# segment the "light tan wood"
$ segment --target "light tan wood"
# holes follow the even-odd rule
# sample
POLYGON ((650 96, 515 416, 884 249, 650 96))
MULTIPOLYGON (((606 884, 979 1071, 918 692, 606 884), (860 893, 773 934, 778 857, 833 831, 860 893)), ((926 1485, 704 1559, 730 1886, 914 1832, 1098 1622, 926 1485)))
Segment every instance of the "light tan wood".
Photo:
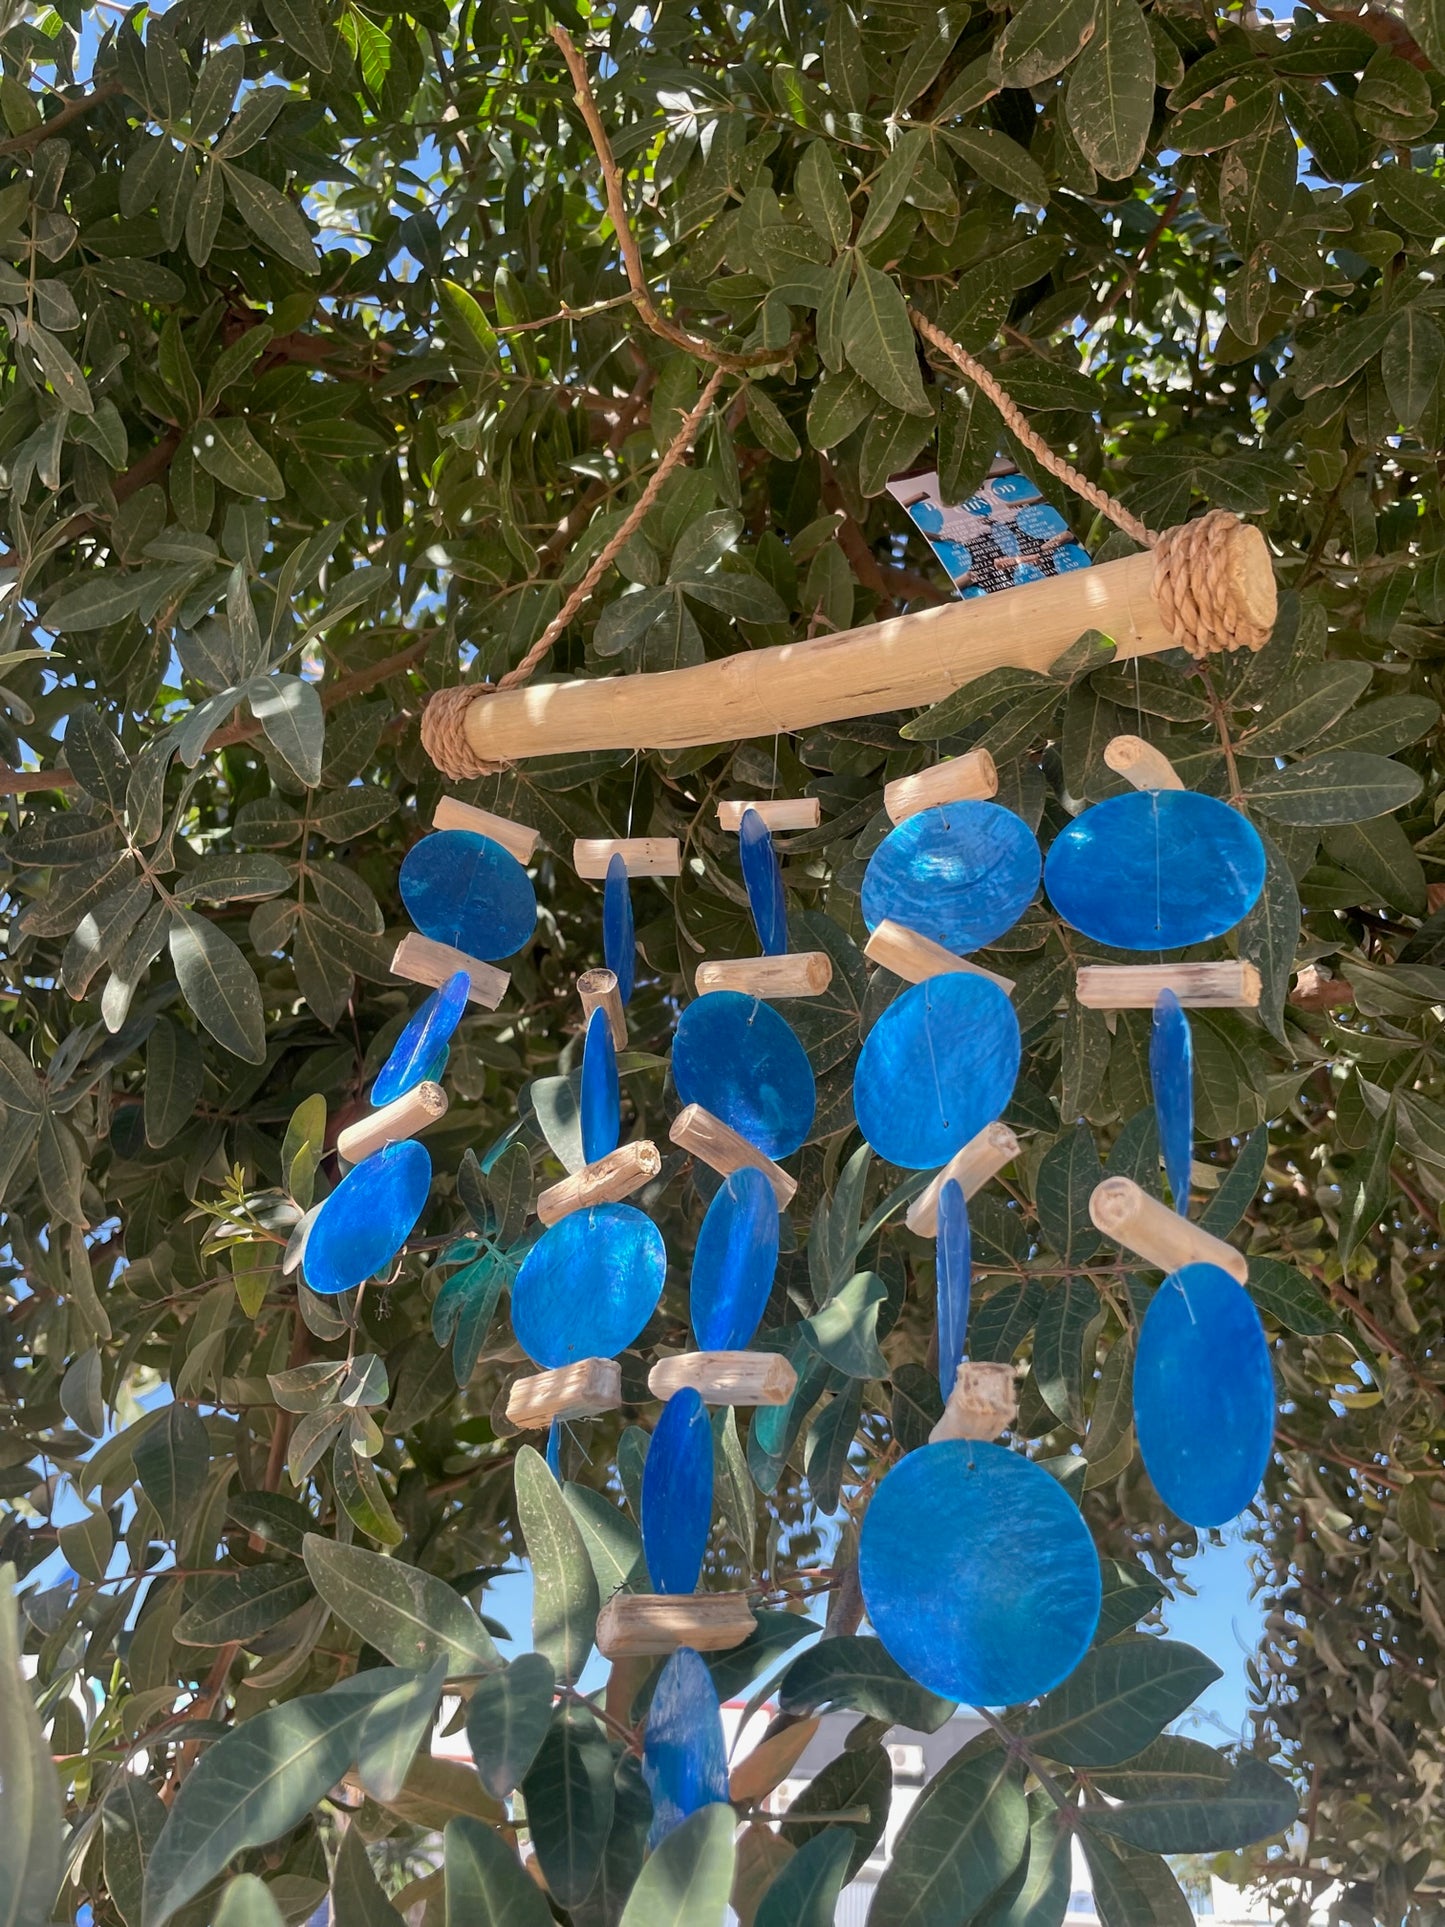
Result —
POLYGON ((656 1145, 649 1140, 637 1140, 620 1146, 605 1157, 583 1167, 542 1192, 537 1200, 537 1214, 543 1224, 550 1225, 580 1209, 608 1202, 617 1202, 631 1195, 660 1173, 662 1157, 656 1145))
POLYGON ((1126 779, 1135 789, 1148 791, 1181 790, 1185 787, 1173 766, 1160 750, 1138 736, 1125 734, 1113 738, 1105 747, 1104 760, 1108 767, 1126 779))
POLYGON ((943 1415, 930 1432, 930 1442, 951 1439, 994 1441, 1014 1422, 1018 1408, 1016 1380, 1013 1364, 961 1361, 943 1415))
POLYGON ((659 1359, 650 1372, 648 1384, 653 1396, 666 1401, 675 1392, 691 1386, 707 1404, 722 1406, 769 1406, 786 1404, 797 1384, 797 1373, 790 1360, 781 1354, 746 1350, 689 1352, 659 1359))
POLYGON ((613 854, 622 855, 629 877, 650 876, 677 876, 681 869, 681 851, 679 839, 671 837, 643 837, 626 839, 576 839, 573 846, 573 864, 578 877, 590 880, 604 880, 613 854))
POLYGON ((669 1133, 672 1142, 724 1176, 747 1166, 760 1170, 772 1184, 780 1210, 787 1208, 797 1190, 796 1180, 744 1138, 700 1105, 692 1104, 684 1108, 673 1121, 669 1133))
POLYGON ((685 1595, 617 1594, 609 1599, 598 1617, 595 1636, 598 1650, 608 1659, 669 1654, 683 1644, 701 1652, 730 1649, 742 1643, 755 1630, 756 1618, 745 1593, 716 1593, 685 1595))
POLYGON ((884 919, 873 932, 864 948, 864 957, 911 983, 917 983, 936 976, 960 972, 980 976, 994 983, 1009 996, 1015 988, 1015 981, 959 956, 933 940, 891 919, 884 919))
POLYGON ((515 1380, 509 1392, 506 1411, 509 1421, 520 1429, 539 1430, 548 1427, 555 1418, 560 1420, 595 1415, 621 1405, 621 1368, 615 1359, 587 1358, 566 1366, 515 1380))
POLYGON ((436 806, 432 821, 434 830, 467 830, 483 835, 505 848, 523 864, 531 861, 541 837, 537 830, 444 795, 436 806))
POLYGON ((803 797, 754 802, 734 799, 718 801, 717 810, 719 825, 726 832, 739 832, 743 813, 749 809, 755 810, 771 832, 792 832, 817 828, 821 819, 820 799, 816 797, 803 797))
POLYGON ((448 1098, 440 1085, 428 1080, 420 1083, 396 1099, 341 1131, 335 1141, 338 1154, 350 1164, 357 1165, 387 1144, 411 1138, 444 1116, 448 1108, 448 1098))
POLYGON ((821 996, 829 987, 833 974, 832 960, 824 952, 802 952, 754 958, 705 961, 698 966, 695 977, 697 995, 726 990, 737 991, 767 999, 821 996))
POLYGON ((593 1010, 601 1007, 606 1013, 614 1047, 620 1051, 628 1045, 628 1032, 625 1014, 615 973, 608 969, 598 968, 581 973, 577 981, 577 988, 583 1007, 585 1018, 590 1019, 593 1010))
POLYGON ((510 974, 489 963, 469 956, 459 950, 415 933, 408 933, 397 946, 390 965, 393 975, 436 989, 441 987, 457 972, 464 971, 469 977, 469 1001, 493 1010, 498 1006, 510 983, 510 974))
POLYGON ((963 1146, 913 1202, 906 1215, 906 1227, 920 1236, 936 1236, 938 1201, 944 1184, 951 1180, 959 1183, 968 1199, 1019 1154, 1020 1147, 1014 1132, 1002 1122, 994 1121, 963 1146))
POLYGON ((1147 1194, 1131 1179, 1113 1176, 1095 1187, 1090 1200, 1090 1215, 1096 1229, 1166 1274, 1192 1263, 1205 1263, 1220 1267, 1242 1284, 1247 1282, 1248 1264, 1245 1255, 1147 1194))
POLYGON ((1084 965, 1078 969, 1076 991, 1078 1003, 1090 1009, 1152 1009, 1162 989, 1171 989, 1184 1006, 1203 1008, 1258 1008, 1262 992, 1259 971, 1249 961, 1233 959, 1211 962, 1129 965, 1084 965))
POLYGON ((890 782, 884 787, 884 806, 889 818, 895 825, 926 809, 961 800, 985 800, 997 794, 998 780, 994 759, 988 751, 979 748, 947 760, 928 769, 890 782))
MULTIPOLYGON (((1178 646, 1153 597, 1154 557, 1141 553, 1089 569, 1010 589, 997 595, 942 604, 866 626, 766 649, 746 650, 679 670, 527 685, 489 694, 466 709, 465 730, 470 749, 481 759, 500 762, 593 749, 682 747, 762 737, 848 718, 934 703, 994 668, 1017 665, 1042 672, 1089 627, 1111 636, 1121 660, 1178 646)), ((1241 522, 1233 532, 1225 565, 1237 607, 1268 628, 1275 618, 1276 592, 1268 546, 1259 531, 1241 522)))

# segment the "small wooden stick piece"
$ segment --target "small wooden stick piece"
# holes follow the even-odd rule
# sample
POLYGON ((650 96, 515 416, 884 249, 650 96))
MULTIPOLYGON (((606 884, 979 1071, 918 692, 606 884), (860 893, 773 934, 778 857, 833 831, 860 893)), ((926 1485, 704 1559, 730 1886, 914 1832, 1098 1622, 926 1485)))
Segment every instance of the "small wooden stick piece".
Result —
POLYGON ((336 1148, 341 1157, 352 1165, 358 1164, 388 1144, 413 1137, 443 1116, 448 1108, 448 1099, 441 1085, 431 1081, 423 1081, 401 1096, 341 1131, 336 1141, 336 1148))
POLYGON ((654 1142, 639 1139, 620 1146, 605 1157, 583 1167, 542 1192, 537 1200, 537 1214, 542 1223, 550 1226, 579 1209, 626 1199, 658 1175, 661 1168, 661 1155, 654 1142))
POLYGON ((944 1184, 951 1180, 958 1182, 966 1198, 970 1198, 1001 1169, 1019 1155, 1020 1147, 1014 1131, 996 1120, 971 1139, 935 1177, 909 1208, 905 1221, 908 1229, 921 1236, 936 1236, 938 1202, 944 1184))
POLYGON ((1174 1212, 1130 1179, 1113 1176, 1095 1187, 1090 1199, 1090 1216, 1098 1231, 1168 1275, 1191 1263, 1207 1263, 1222 1269, 1243 1285, 1248 1279, 1248 1259, 1235 1248, 1174 1212))
POLYGON ((959 956, 933 940, 891 919, 883 919, 872 933, 863 950, 866 958, 913 984, 935 976, 959 972, 985 977, 1010 996, 1015 988, 1014 981, 959 956))
POLYGON ((408 933, 396 947, 391 964, 392 974, 434 989, 442 987, 458 970, 466 972, 469 979, 469 1001, 495 1010, 510 984, 509 974, 491 964, 469 956, 459 950, 415 933, 408 933))
POLYGON ((1132 965, 1084 965, 1077 970, 1077 1002, 1089 1009, 1152 1009, 1162 989, 1173 990, 1183 1006, 1200 1008, 1258 1008, 1261 995, 1261 978, 1256 966, 1245 960, 1232 959, 1219 961, 1132 965))
POLYGON ((523 864, 530 862, 540 839, 540 831, 444 795, 435 808, 432 821, 434 830, 468 830, 482 835, 504 847, 523 864))
POLYGON ((510 1390, 506 1408, 508 1420, 520 1429, 535 1430, 545 1429, 555 1419, 567 1419, 594 1415, 621 1405, 621 1376, 619 1363, 615 1359, 586 1358, 565 1366, 515 1380, 510 1390))
POLYGON ((595 1636, 598 1650, 608 1659, 669 1654, 684 1644, 700 1652, 729 1649, 742 1643, 755 1629, 756 1621, 746 1593, 716 1593, 687 1595, 613 1594, 598 1617, 595 1636))
POLYGON ((719 801, 717 808, 719 825, 723 831, 736 833, 740 830, 743 813, 749 809, 755 810, 767 828, 773 832, 802 831, 818 827, 821 819, 820 800, 817 796, 756 802, 732 799, 719 801))
POLYGON ((832 961, 825 952, 804 952, 755 958, 705 961, 697 967, 695 985, 698 996, 714 991, 732 990, 760 997, 780 999, 823 995, 831 983, 833 972, 832 961))
POLYGON ((673 837, 610 838, 576 839, 573 846, 573 863, 578 877, 589 880, 604 880, 612 855, 622 855, 629 876, 677 876, 681 869, 681 852, 679 840, 673 837))
POLYGON ((1104 760, 1108 767, 1139 791, 1182 790, 1185 786, 1170 762, 1157 748, 1138 736, 1125 734, 1113 738, 1105 747, 1104 760))
POLYGON ((606 1013, 614 1047, 619 1051, 626 1048, 628 1041, 627 1023, 615 972, 599 967, 582 973, 577 980, 577 988, 583 1007, 585 1019, 590 1019, 593 1009, 602 1008, 606 1013))
POLYGON ((743 1137, 700 1105, 692 1104, 685 1107, 672 1122, 669 1135, 673 1143, 724 1176, 745 1167, 757 1168, 768 1178, 778 1199, 779 1209, 786 1209, 797 1190, 797 1181, 743 1137))
POLYGON ((930 1432, 930 1442, 951 1439, 995 1441, 1017 1416, 1018 1404, 1014 1369, 1011 1363, 973 1363, 961 1361, 943 1415, 930 1432))
POLYGON ((654 1397, 665 1401, 678 1390, 690 1387, 696 1390, 706 1404, 722 1406, 774 1406, 786 1404, 797 1384, 797 1372, 789 1359, 779 1353, 734 1350, 689 1352, 660 1358, 649 1373, 648 1386, 654 1397))
POLYGON ((922 810, 956 801, 989 799, 997 793, 998 781, 994 760, 987 750, 977 749, 944 761, 929 769, 889 782, 884 789, 884 807, 891 821, 896 825, 922 810))

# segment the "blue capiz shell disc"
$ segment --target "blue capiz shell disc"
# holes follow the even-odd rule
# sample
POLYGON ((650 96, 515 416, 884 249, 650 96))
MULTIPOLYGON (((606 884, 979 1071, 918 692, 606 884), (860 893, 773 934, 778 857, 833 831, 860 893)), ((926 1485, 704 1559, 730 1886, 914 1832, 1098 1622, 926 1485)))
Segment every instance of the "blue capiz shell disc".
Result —
POLYGON ((1174 1208, 1181 1215, 1188 1215, 1192 1158, 1193 1120, 1193 1060, 1189 1021, 1175 992, 1167 987, 1158 994, 1153 1013, 1149 1056, 1150 1076, 1160 1146, 1174 1208))
POLYGON ((729 1790, 725 1740, 716 1688, 706 1664, 695 1650, 681 1646, 670 1656, 659 1677, 648 1710, 641 1771, 652 1800, 653 1814, 648 1840, 651 1851, 679 1824, 706 1805, 728 1802, 729 1790))
POLYGON ((1238 1516, 1253 1500, 1271 1455, 1276 1401, 1269 1350, 1257 1310, 1247 1291, 1223 1270, 1208 1264, 1191 1264, 1168 1277, 1152 1299, 1140 1329, 1134 1365, 1133 1390, 1137 1436, 1143 1463, 1160 1497, 1181 1520, 1200 1528, 1217 1527, 1238 1516))
POLYGON ((774 1160, 789 1155, 806 1141, 817 1108, 814 1073, 801 1043, 784 1018, 761 999, 740 992, 718 991, 697 998, 682 1011, 674 1041, 671 1072, 681 1104, 699 1104, 774 1160))
POLYGON ((1092 1643, 1101 1607, 1101 1574, 1095 1546, 1078 1509, 1057 1480, 1036 1464, 996 1444, 950 1439, 920 1447, 893 1467, 878 1486, 863 1522, 857 1566, 868 1617, 886 1649, 911 1677, 937 1694, 975 1706, 1016 1706, 1054 1688, 1072 1672, 1092 1643))
POLYGON ((589 1164, 599 1161, 617 1149, 620 1133, 620 1095, 617 1062, 608 1016, 605 1010, 598 1006, 590 1015, 585 1035, 581 1076, 580 1119, 584 1160, 589 1164))
POLYGON ((660 1231, 642 1211, 624 1204, 602 1204, 572 1213, 549 1228, 527 1252, 512 1288, 512 1324, 517 1341, 537 1364, 550 1370, 589 1357, 613 1357, 634 1341, 656 1308, 665 1280, 666 1252, 660 1231))
POLYGON ((635 928, 626 860, 615 851, 609 860, 604 887, 603 920, 604 960, 617 979, 619 997, 624 1007, 631 1001, 635 980, 635 928))
POLYGON ((466 1010, 471 982, 467 972, 457 972, 423 1002, 404 1028, 372 1086, 369 1099, 374 1106, 386 1105, 428 1079, 437 1079, 445 1067, 450 1039, 466 1010))
POLYGON ((1045 890, 1056 911, 1068 924, 1095 941, 1122 950, 1159 951, 1199 944, 1229 932, 1255 905, 1265 884, 1266 856, 1258 833, 1243 815, 1216 798, 1190 791, 1140 791, 1110 798, 1085 810, 1053 840, 1044 868, 1045 890))
POLYGON ((483 960, 493 961, 514 955, 531 939, 537 915, 535 893, 525 870, 508 849, 473 831, 447 830, 424 836, 406 855, 399 873, 400 894, 408 913, 421 934, 483 960))
POLYGON ((703 1218, 692 1263, 690 1306, 692 1329, 701 1350, 745 1349, 754 1337, 770 1294, 779 1254, 780 1220, 777 1197, 767 1177, 756 1168, 745 1167, 724 1179, 703 1218))
POLYGON ((421 1217, 429 1196, 432 1173, 431 1157, 424 1146, 412 1139, 389 1144, 353 1168, 321 1205, 307 1238, 303 1260, 306 1283, 315 1293, 333 1295, 348 1291, 386 1270, 421 1217))
POLYGON ((749 807, 742 815, 739 834, 740 863, 756 933, 764 955, 782 955, 787 952, 786 901, 781 872, 769 829, 757 811, 749 807))
POLYGON ((674 1595, 691 1594, 696 1588, 711 1526, 713 1490, 713 1448, 711 1424, 704 1403, 695 1388, 686 1387, 674 1393, 663 1408, 644 1461, 641 1500, 641 1532, 645 1562, 654 1593, 674 1595))
POLYGON ((959 955, 992 943, 1017 921, 1038 890, 1041 867, 1039 845, 1031 830, 1016 814, 995 803, 970 799, 920 811, 893 829, 871 856, 862 883, 861 906, 870 931, 888 919, 928 937, 959 955))
POLYGON ((855 1071, 854 1098, 857 1123, 878 1156, 905 1169, 931 1169, 941 1166, 1007 1107, 1017 1078, 1021 1054, 1020 1026, 1007 995, 987 977, 957 972, 933 977, 906 990, 885 1010, 865 1039, 855 1071))

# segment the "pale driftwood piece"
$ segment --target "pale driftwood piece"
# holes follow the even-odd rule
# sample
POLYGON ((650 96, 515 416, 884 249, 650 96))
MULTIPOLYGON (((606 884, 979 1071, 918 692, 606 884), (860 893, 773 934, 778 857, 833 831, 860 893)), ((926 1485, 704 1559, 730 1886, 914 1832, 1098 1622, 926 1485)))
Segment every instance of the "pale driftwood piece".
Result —
POLYGON ((637 1140, 620 1146, 605 1157, 583 1167, 542 1192, 537 1200, 537 1215, 543 1224, 551 1225, 577 1210, 600 1204, 621 1201, 636 1192, 660 1173, 662 1157, 656 1145, 649 1140, 637 1140))
POLYGON ((821 819, 821 805, 817 796, 754 802, 732 799, 719 801, 717 808, 719 825, 724 832, 738 832, 741 827, 742 815, 749 809, 756 811, 770 832, 793 832, 817 828, 821 819))
POLYGON ((730 1649, 742 1643, 755 1630, 756 1617, 745 1593, 670 1595, 615 1593, 603 1608, 596 1623, 596 1647, 606 1659, 666 1655, 685 1645, 701 1652, 730 1649))
POLYGON ((493 965, 416 933, 408 933, 397 946, 390 965, 393 975, 436 989, 442 987, 456 972, 465 972, 469 979, 468 1000, 489 1009, 496 1009, 510 984, 510 974, 493 965))
POLYGON ((968 1199, 1019 1154, 1020 1147, 1014 1132, 1002 1122, 994 1121, 963 1146, 913 1202, 906 1215, 906 1227, 922 1237, 936 1236, 938 1202, 944 1185, 951 1180, 957 1182, 968 1199))
POLYGON ((436 805, 432 820, 433 828, 438 831, 458 829, 481 834, 505 848, 523 864, 530 863, 542 834, 535 829, 468 804, 449 796, 443 796, 436 805))
POLYGON ((1086 965, 1078 968, 1076 990, 1078 1003, 1090 1009, 1152 1009, 1162 989, 1171 989, 1183 1006, 1201 1008, 1258 1008, 1261 995, 1261 977, 1253 963, 1233 959, 1209 962, 1130 965, 1086 965))
POLYGON ((689 1387, 696 1390, 706 1404, 722 1406, 773 1406, 786 1404, 797 1384, 797 1373, 789 1359, 778 1353, 733 1350, 691 1352, 660 1358, 649 1373, 648 1386, 654 1396, 665 1401, 676 1391, 689 1387))
POLYGON ((994 760, 987 750, 977 749, 944 761, 926 770, 889 782, 884 789, 885 811, 895 825, 926 809, 957 801, 990 799, 998 792, 998 778, 994 760))
POLYGON ((627 1047, 628 1032, 625 1014, 615 973, 608 969, 599 968, 584 972, 577 980, 577 988, 583 1006, 585 1018, 589 1019, 594 1009, 600 1008, 605 1011, 614 1046, 619 1051, 627 1047))
POLYGON ((1160 750, 1138 736, 1125 734, 1113 738, 1105 747, 1104 760, 1108 767, 1127 781, 1136 789, 1144 791, 1181 790, 1185 787, 1173 766, 1160 750))
POLYGON ((937 976, 959 972, 980 976, 994 983, 1009 996, 1016 986, 1014 981, 959 956, 933 940, 891 919, 884 919, 872 933, 864 949, 865 957, 912 984, 937 976))
POLYGON ((542 1430, 554 1421, 591 1416, 621 1405, 621 1368, 615 1359, 589 1358, 516 1380, 509 1391, 506 1411, 508 1420, 521 1430, 542 1430))
MULTIPOLYGON (((951 602, 859 628, 766 649, 740 652, 679 670, 537 684, 487 692, 468 706, 463 727, 474 756, 495 763, 602 748, 673 748, 767 736, 849 718, 932 704, 996 667, 1019 666, 1043 672, 1089 627, 1112 637, 1119 661, 1180 646, 1154 595, 1155 557, 1147 552, 986 597, 951 602)), ((1276 593, 1268 546, 1259 531, 1242 523, 1232 530, 1216 587, 1234 609, 1267 629, 1275 621, 1276 593)))
POLYGON ((961 1361, 943 1415, 930 1432, 930 1442, 952 1439, 994 1441, 1012 1424, 1017 1415, 1018 1405, 1014 1367, 1008 1363, 973 1363, 961 1361))
POLYGON ((352 1165, 358 1164, 388 1144, 411 1138, 441 1118, 448 1110, 448 1098, 440 1085, 428 1080, 418 1084, 401 1096, 341 1131, 336 1139, 336 1148, 340 1156, 352 1165))
POLYGON ((1092 1221, 1099 1231, 1152 1266, 1169 1274, 1191 1263, 1207 1263, 1222 1269, 1242 1284, 1247 1282, 1248 1262, 1242 1253, 1147 1194, 1131 1178, 1115 1177, 1104 1180, 1092 1192, 1089 1208, 1092 1221))
POLYGON ((681 851, 679 839, 671 837, 612 838, 575 839, 573 847, 573 864, 578 877, 589 880, 604 880, 613 854, 623 857, 629 877, 648 876, 677 876, 681 869, 681 851))
POLYGON ((725 990, 737 991, 766 999, 779 999, 819 996, 827 990, 832 980, 833 970, 831 959, 824 952, 803 952, 746 959, 707 960, 696 967, 695 986, 698 995, 725 990))
POLYGON ((685 1106, 673 1122, 668 1133, 672 1142, 725 1177, 746 1166, 761 1171, 772 1184, 780 1210, 787 1208, 797 1191, 797 1181, 748 1141, 699 1104, 685 1106))

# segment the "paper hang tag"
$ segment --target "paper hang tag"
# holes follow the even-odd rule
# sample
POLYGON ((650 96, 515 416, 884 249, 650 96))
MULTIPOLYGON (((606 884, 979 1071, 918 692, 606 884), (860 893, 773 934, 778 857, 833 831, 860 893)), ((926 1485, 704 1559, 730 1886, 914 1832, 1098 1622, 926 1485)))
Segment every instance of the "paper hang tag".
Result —
POLYGON ((963 598, 972 598, 1089 567, 1092 559, 1073 536, 1060 514, 1043 500, 1037 487, 1010 463, 1001 460, 976 492, 959 506, 944 503, 936 470, 895 478, 887 487, 926 538, 963 598))

